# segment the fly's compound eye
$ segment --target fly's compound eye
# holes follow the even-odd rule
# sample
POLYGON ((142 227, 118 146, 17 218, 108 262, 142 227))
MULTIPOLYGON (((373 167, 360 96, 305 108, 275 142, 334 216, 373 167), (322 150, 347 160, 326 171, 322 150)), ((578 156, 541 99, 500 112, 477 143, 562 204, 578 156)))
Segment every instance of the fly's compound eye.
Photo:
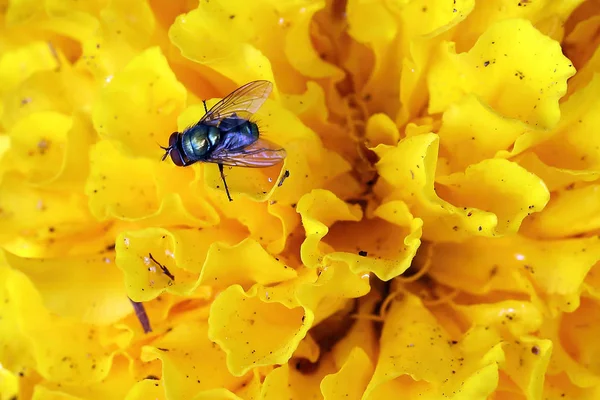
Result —
POLYGON ((170 135, 169 140, 169 148, 175 148, 179 135, 179 133, 178 132, 174 132, 170 135))
POLYGON ((176 147, 171 149, 170 154, 171 158, 173 162, 176 166, 184 166, 186 165, 181 154, 179 150, 176 147))

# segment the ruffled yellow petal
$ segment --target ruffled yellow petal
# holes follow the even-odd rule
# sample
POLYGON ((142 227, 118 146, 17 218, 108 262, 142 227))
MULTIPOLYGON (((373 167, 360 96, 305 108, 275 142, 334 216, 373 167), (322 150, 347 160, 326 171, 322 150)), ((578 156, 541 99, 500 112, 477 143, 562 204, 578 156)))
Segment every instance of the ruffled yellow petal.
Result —
POLYGON ((459 309, 471 324, 499 330, 506 328, 511 335, 518 338, 522 336, 535 332, 540 329, 543 321, 543 316, 538 308, 531 303, 522 301, 510 300, 489 304, 480 304, 460 306, 454 306, 459 309))
POLYGON ((578 309, 573 312, 560 314, 557 318, 546 319, 544 325, 540 331, 542 335, 553 342, 553 353, 548 370, 552 375, 565 374, 573 384, 581 388, 598 388, 600 381, 597 365, 593 359, 597 353, 595 341, 589 342, 585 339, 595 335, 598 306, 596 301, 584 299, 578 309), (583 320, 587 322, 582 324, 583 320))
POLYGON ((162 363, 162 380, 167 398, 187 398, 191 399, 200 392, 218 388, 235 389, 247 378, 232 376, 227 370, 225 362, 225 354, 216 343, 210 341, 207 336, 208 324, 204 321, 189 321, 179 324, 169 332, 150 346, 144 347, 141 356, 144 361, 150 361, 156 359, 160 359, 162 363))
MULTIPOLYGON (((271 16, 273 12, 272 8, 267 4, 256 4, 250 8, 247 3, 230 2, 225 6, 219 6, 215 4, 200 4, 198 8, 186 14, 179 16, 169 30, 170 41, 177 46, 185 57, 202 64, 209 64, 212 69, 233 80, 239 85, 254 80, 264 79, 274 81, 270 61, 258 48, 247 42, 260 36, 257 27, 264 27, 267 15, 271 16), (253 17, 257 19, 256 26, 250 21, 253 17), (271 8, 270 12, 259 10, 262 8, 271 8)), ((276 18, 272 18, 271 29, 276 18)))
MULTIPOLYGON (((100 83, 108 83, 132 61, 146 51, 155 52, 156 49, 149 50, 156 40, 156 22, 148 1, 144 0, 128 0, 120 2, 101 2, 96 6, 98 11, 95 19, 79 21, 79 15, 75 13, 71 14, 62 10, 56 12, 74 19, 78 26, 82 25, 89 30, 89 35, 81 35, 76 39, 80 40, 83 53, 76 64, 78 68, 89 73, 100 83), (96 26, 99 21, 99 27, 95 29, 89 29, 96 26)), ((146 71, 151 71, 154 66, 148 65, 146 71)), ((68 9, 72 12, 74 7, 69 4, 68 9)), ((134 82, 139 83, 140 79, 133 79, 134 82)), ((150 73, 148 77, 153 77, 150 73)))
POLYGON ((549 199, 549 193, 543 182, 535 176, 514 163, 504 160, 496 159, 486 160, 469 168, 464 174, 457 174, 436 178, 440 185, 434 186, 438 138, 432 134, 406 137, 395 147, 380 145, 374 151, 381 157, 376 167, 388 186, 378 185, 381 193, 388 199, 400 199, 407 203, 412 214, 420 216, 424 221, 423 236, 428 239, 456 240, 470 236, 492 236, 516 231, 525 217, 532 212, 542 209, 549 199), (522 184, 530 188, 527 192, 523 192, 522 184))
MULTIPOLYGON (((326 57, 315 48, 312 29, 315 14, 323 10, 327 5, 327 1, 305 2, 299 2, 299 4, 281 6, 281 3, 273 1, 274 5, 282 15, 277 22, 280 29, 287 33, 285 35, 284 52, 290 65, 304 76, 315 79, 331 78, 336 81, 342 80, 343 75, 343 71, 335 65, 328 61, 326 57)), ((274 68, 276 72, 276 64, 274 68)))
POLYGON ((366 144, 370 147, 374 147, 380 144, 384 144, 392 146, 398 142, 400 138, 399 132, 394 122, 385 114, 376 114, 371 116, 367 122, 366 129, 366 144))
POLYGON ((486 399, 496 388, 498 377, 498 364, 504 360, 501 346, 492 333, 483 329, 472 331, 459 342, 453 341, 417 298, 408 294, 400 301, 393 304, 386 319, 381 338, 381 353, 373 376, 365 392, 364 399, 382 399, 400 391, 407 394, 429 399, 444 397, 460 399, 486 399))
POLYGON ((366 388, 372 375, 373 367, 369 358, 362 348, 356 346, 350 354, 348 358, 340 370, 334 374, 326 376, 321 383, 321 390, 325 400, 346 399, 361 399, 361 395, 366 388))
MULTIPOLYGON (((5 94, 17 86, 38 71, 47 71, 52 70, 58 67, 58 62, 47 42, 39 41, 33 41, 10 52, 4 53, 0 59, 0 93, 5 94)), ((10 11, 14 11, 15 7, 11 7, 10 11)))
POLYGON ((204 285, 217 289, 223 289, 233 284, 240 284, 249 287, 255 283, 266 285, 291 279, 297 275, 296 271, 282 261, 270 255, 257 243, 250 239, 239 242, 242 238, 243 231, 235 232, 235 225, 222 226, 200 230, 179 230, 151 229, 125 232, 116 239, 116 263, 125 273, 126 286, 129 297, 137 301, 146 301, 154 298, 165 291, 180 295, 190 295, 204 285), (163 265, 175 279, 171 279, 150 257, 150 255, 159 263, 163 265))
POLYGON ((443 112, 453 103, 460 101, 465 94, 473 93, 480 97, 496 111, 503 116, 518 119, 533 127, 550 128, 556 125, 560 117, 558 101, 566 92, 566 80, 576 72, 569 60, 562 55, 559 44, 543 35, 532 26, 530 22, 522 19, 509 19, 491 24, 467 53, 456 54, 453 43, 446 43, 433 60, 428 77, 428 85, 430 93, 429 113, 443 112))
POLYGON ((594 136, 588 133, 600 124, 600 117, 597 112, 600 102, 596 95, 600 89, 600 74, 596 74, 587 86, 570 97, 563 107, 565 116, 550 139, 537 146, 534 150, 541 160, 551 165, 561 168, 579 170, 600 170, 600 140, 594 136))
POLYGON ((401 274, 408 269, 420 245, 421 229, 423 224, 421 219, 413 217, 405 203, 401 201, 389 201, 373 211, 374 218, 365 220, 358 223, 348 222, 341 222, 335 225, 329 234, 325 238, 325 242, 338 251, 325 256, 326 259, 337 260, 347 263, 353 272, 358 274, 372 272, 379 278, 387 281, 401 274), (375 233, 367 238, 362 235, 366 231, 375 233), (350 245, 348 242, 348 238, 353 238, 350 245))
POLYGON ((531 1, 522 1, 492 0, 485 3, 477 3, 473 11, 461 26, 458 35, 457 41, 464 45, 471 45, 476 41, 478 37, 484 33, 488 26, 496 21, 514 18, 521 18, 530 20, 537 29, 556 40, 562 39, 563 31, 562 25, 560 21, 564 21, 582 1, 578 0, 556 1, 551 0, 531 1))
POLYGON ((131 158, 120 152, 113 141, 103 140, 95 144, 90 153, 91 170, 86 186, 86 193, 89 197, 90 209, 98 219, 105 219, 112 217, 119 217, 125 219, 139 219, 157 212, 160 200, 157 196, 155 184, 151 168, 153 163, 149 160, 131 158), (126 170, 127 174, 122 173, 126 170))
POLYGON ((541 339, 534 337, 521 337, 520 339, 506 344, 503 348, 506 355, 506 363, 503 368, 505 372, 519 388, 528 398, 541 398, 544 391, 544 381, 552 351, 552 341, 541 339))
POLYGON ((585 16, 582 20, 567 37, 563 46, 565 50, 565 54, 572 60, 578 71, 578 73, 569 81, 568 96, 575 94, 589 84, 589 83, 600 70, 600 48, 598 44, 597 30, 600 23, 600 17, 597 15, 593 15, 595 5, 590 9, 586 10, 585 6, 589 7, 592 3, 585 2, 580 9, 585 16))
POLYGON ((3 367, 0 367, 0 393, 3 397, 10 398, 18 398, 19 388, 19 382, 17 376, 8 370, 3 367))
POLYGON ((124 398, 130 387, 135 383, 135 379, 130 370, 130 364, 131 360, 127 357, 115 357, 108 375, 102 381, 85 384, 71 385, 63 385, 61 381, 55 382, 46 382, 36 387, 36 393, 40 387, 38 398, 43 399, 49 398, 68 399, 83 399, 100 400, 108 397, 115 396, 119 398, 124 398))
POLYGON ((315 325, 339 311, 344 309, 348 304, 348 299, 358 298, 368 293, 370 289, 369 278, 368 274, 359 275, 353 272, 346 263, 340 262, 327 262, 324 266, 319 269, 318 278, 313 284, 304 284, 297 288, 296 296, 300 304, 305 307, 307 314, 312 314, 307 322, 315 325))
POLYGON ((189 180, 194 171, 178 168, 173 165, 161 165, 147 159, 130 157, 119 151, 113 141, 103 140, 93 146, 90 154, 91 170, 86 185, 85 192, 89 197, 90 209, 98 219, 116 218, 129 221, 143 219, 150 223, 201 226, 213 225, 219 220, 213 207, 199 193, 193 191, 193 186, 189 180), (123 174, 124 168, 128 174, 123 174))
POLYGON ((127 394, 124 400, 140 400, 149 399, 162 400, 166 400, 165 391, 163 386, 162 381, 157 380, 153 379, 145 379, 138 382, 133 385, 127 394))
POLYGON ((452 286, 468 292, 481 294, 498 290, 533 294, 534 290, 526 280, 531 280, 539 294, 544 297, 551 309, 574 310, 577 306, 583 281, 590 268, 600 260, 600 243, 597 237, 578 239, 547 241, 535 241, 517 237, 500 239, 476 239, 460 244, 438 244, 434 246, 432 260, 431 276, 452 286))
POLYGON ((214 243, 207 256, 200 278, 200 283, 219 288, 225 288, 233 284, 239 284, 247 288, 255 283, 267 285, 295 278, 297 274, 295 270, 269 255, 257 242, 247 239, 233 247, 223 246, 218 243, 214 243))
POLYGON ((502 116, 488 106, 479 98, 473 95, 467 95, 459 101, 450 105, 448 109, 444 112, 442 124, 438 133, 440 140, 440 153, 448 159, 450 172, 464 171, 469 165, 476 164, 486 159, 493 158, 497 152, 510 148, 518 137, 529 130, 526 124, 516 119, 510 119, 502 116))
POLYGON ((600 144, 596 138, 600 64, 598 0, 395 1, 204 1, 12 0, 0 8, 0 334, 0 399, 119 399, 386 399, 400 397, 430 399, 595 399, 600 397, 597 333, 600 293, 600 227, 596 215, 600 144), (234 201, 227 200, 217 165, 199 162, 185 169, 161 159, 170 133, 196 123, 205 113, 202 99, 212 106, 237 87, 255 79, 271 80, 275 89, 253 118, 262 136, 286 149, 286 161, 269 168, 225 168, 234 201), (152 331, 142 329, 142 310, 152 331))
POLYGON ((321 239, 326 236, 330 228, 335 222, 342 221, 359 221, 362 217, 362 213, 358 205, 351 206, 345 203, 330 192, 322 190, 316 190, 311 193, 304 196, 300 201, 297 209, 302 217, 302 221, 306 234, 306 238, 302 244, 301 251, 302 260, 305 265, 311 268, 317 267, 322 260, 323 255, 323 250, 319 250, 321 239))
POLYGON ((376 305, 381 299, 373 289, 368 294, 360 298, 356 313, 352 315, 355 320, 352 326, 342 339, 338 342, 332 350, 334 360, 336 365, 340 368, 344 365, 355 348, 360 347, 369 358, 372 364, 377 360, 378 352, 379 351, 378 336, 371 318, 376 305))
POLYGON ((295 362, 291 362, 275 369, 266 376, 261 390, 260 399, 273 400, 284 398, 295 399, 322 398, 322 396, 319 384, 326 375, 334 372, 332 360, 330 356, 325 356, 316 364, 304 364, 299 361, 295 362))
POLYGON ((551 375, 547 376, 545 382, 544 395, 550 400, 559 400, 568 398, 588 400, 592 400, 600 396, 600 390, 597 386, 589 387, 580 387, 571 382, 565 374, 560 374, 558 375, 551 375))
POLYGON ((564 190, 557 192, 550 201, 544 212, 537 214, 523 227, 525 232, 529 235, 542 238, 558 238, 575 236, 598 230, 600 226, 599 208, 598 201, 600 194, 600 185, 591 184, 588 186, 583 186, 576 188, 569 186, 564 190), (570 222, 565 224, 565 219, 570 222))
POLYGON ((364 296, 369 290, 368 276, 359 276, 351 272, 345 263, 337 263, 322 268, 318 276, 311 270, 294 280, 268 287, 256 284, 246 292, 238 285, 230 286, 218 295, 212 305, 209 320, 209 337, 220 345, 227 354, 227 365, 232 374, 240 376, 247 372, 250 368, 274 364, 283 364, 288 361, 297 348, 311 326, 325 319, 348 305, 348 299, 364 296))
POLYGON ((98 340, 100 330, 92 325, 78 323, 50 312, 43 306, 43 300, 28 278, 23 273, 8 270, 3 281, 5 286, 4 312, 15 324, 13 328, 13 340, 17 346, 21 346, 20 355, 13 367, 25 376, 34 373, 33 368, 44 378, 51 381, 82 385, 98 382, 107 377, 111 368, 114 348, 110 342, 101 344, 98 340), (69 340, 64 339, 67 331, 69 340))
POLYGON ((11 144, 11 154, 14 161, 14 168, 24 174, 28 180, 34 183, 41 183, 52 180, 58 175, 65 157, 65 148, 67 137, 67 133, 72 127, 72 119, 65 115, 57 113, 35 113, 26 118, 20 119, 10 132, 11 144))
POLYGON ((34 240, 42 240, 44 244, 51 243, 55 235, 59 236, 79 233, 83 230, 98 228, 95 221, 88 209, 86 197, 82 194, 69 192, 68 194, 52 189, 37 187, 33 187, 25 182, 21 175, 11 173, 4 176, 0 184, 0 191, 2 195, 0 199, 0 237, 6 240, 13 239, 18 235, 34 240))
POLYGON ((356 144, 352 141, 348 140, 348 128, 344 127, 332 122, 331 119, 333 113, 327 106, 325 90, 320 86, 314 82, 309 81, 306 85, 306 91, 299 95, 295 95, 287 94, 283 95, 281 100, 286 109, 290 110, 302 120, 304 124, 310 128, 315 132, 327 132, 327 135, 321 135, 320 137, 325 147, 329 149, 335 149, 336 153, 342 156, 348 161, 356 157, 356 144))
POLYGON ((129 155, 150 157, 159 162, 162 151, 157 144, 167 145, 168 135, 175 130, 176 117, 183 109, 186 99, 185 89, 172 72, 165 57, 157 47, 153 47, 138 55, 103 88, 93 110, 94 129, 103 137, 118 140, 119 147, 129 155))
POLYGON ((96 325, 108 325, 118 321, 132 312, 131 306, 125 292, 122 282, 122 276, 115 264, 113 256, 109 254, 93 256, 52 259, 25 259, 6 253, 7 262, 13 268, 24 273, 36 287, 43 300, 44 304, 49 311, 65 318, 70 318, 96 325), (59 282, 53 279, 56 275, 64 277, 59 282))
POLYGON ((286 293, 275 288, 267 288, 255 286, 250 292, 245 293, 240 285, 233 285, 222 291, 212 304, 209 320, 209 338, 218 343, 227 355, 227 367, 234 376, 242 376, 253 367, 264 365, 285 364, 306 332, 311 321, 305 321, 305 314, 303 308, 291 306, 289 297, 285 297, 286 293))
MULTIPOLYGON (((567 189, 574 188, 576 184, 584 182, 590 182, 596 180, 600 175, 600 171, 592 170, 576 170, 553 167, 542 162, 536 154, 531 152, 527 152, 515 158, 515 161, 520 165, 542 179, 550 192, 557 192, 561 189, 567 189)), ((534 222, 539 217, 543 217, 545 213, 539 213, 532 216, 524 222, 523 227, 525 230, 530 222, 534 222)), ((551 208, 555 198, 551 198, 549 203, 544 210, 545 211, 551 208)))
MULTIPOLYGON (((550 194, 543 181, 517 164, 501 159, 489 159, 467 168, 464 174, 458 173, 445 177, 440 177, 437 181, 441 184, 435 192, 451 203, 464 208, 473 208, 494 214, 497 218, 497 224, 494 230, 499 234, 512 233, 517 231, 523 220, 532 213, 542 210, 550 200, 550 194)), ((477 227, 479 232, 483 232, 483 227, 477 227)))
POLYGON ((31 400, 80 400, 80 397, 70 395, 59 390, 52 390, 47 388, 43 386, 38 385, 36 387, 31 400))

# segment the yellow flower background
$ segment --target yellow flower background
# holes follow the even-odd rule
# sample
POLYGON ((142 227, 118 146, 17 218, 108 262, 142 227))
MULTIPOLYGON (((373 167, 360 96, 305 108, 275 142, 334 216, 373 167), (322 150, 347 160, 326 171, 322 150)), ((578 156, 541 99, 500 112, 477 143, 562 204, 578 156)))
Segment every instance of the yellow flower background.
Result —
POLYGON ((226 0, 6 0, 1 2, 0 74, 0 400, 189 399, 600 399, 600 0, 226 0), (211 105, 238 87, 259 78, 274 82, 274 93, 254 117, 265 137, 287 149, 285 163, 265 169, 225 168, 233 202, 227 200, 216 164, 200 164, 183 169, 160 159, 171 132, 183 129, 204 115, 203 98, 211 105), (145 334, 129 299, 144 304, 153 331, 145 334), (171 271, 173 280, 152 262, 150 254, 171 271))

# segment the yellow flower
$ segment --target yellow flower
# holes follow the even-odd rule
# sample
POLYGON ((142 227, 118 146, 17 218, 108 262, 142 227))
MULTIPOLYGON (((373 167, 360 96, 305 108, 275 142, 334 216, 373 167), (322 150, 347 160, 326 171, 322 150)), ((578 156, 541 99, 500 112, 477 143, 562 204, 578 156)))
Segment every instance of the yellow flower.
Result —
POLYGON ((600 63, 600 3, 596 0, 383 1, 351 0, 279 1, 13 0, 2 4, 0 51, 0 399, 129 399, 364 399, 600 399, 599 329, 600 325, 600 63), (225 168, 233 202, 227 200, 217 165, 198 163, 184 169, 161 159, 170 134, 194 123, 204 114, 203 99, 211 106, 238 87, 253 80, 273 81, 274 92, 255 115, 262 136, 286 148, 285 163, 269 168, 225 168), (151 330, 138 319, 145 311, 151 330))

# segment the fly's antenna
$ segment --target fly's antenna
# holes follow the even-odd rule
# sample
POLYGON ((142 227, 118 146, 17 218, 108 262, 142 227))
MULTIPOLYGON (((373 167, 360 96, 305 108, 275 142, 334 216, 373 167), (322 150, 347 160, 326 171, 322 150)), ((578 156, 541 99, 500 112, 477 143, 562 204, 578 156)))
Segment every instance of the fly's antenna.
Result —
POLYGON ((162 158, 161 161, 164 161, 169 155, 173 147, 171 146, 165 147, 161 145, 157 142, 157 145, 162 149, 166 152, 165 153, 162 158))

